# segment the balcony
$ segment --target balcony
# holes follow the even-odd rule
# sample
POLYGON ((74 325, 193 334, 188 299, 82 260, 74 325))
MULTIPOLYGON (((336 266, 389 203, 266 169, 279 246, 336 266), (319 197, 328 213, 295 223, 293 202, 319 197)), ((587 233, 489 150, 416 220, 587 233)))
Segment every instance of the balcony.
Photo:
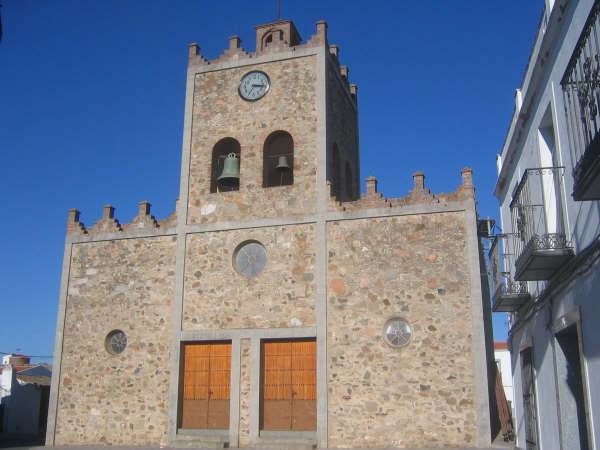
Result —
POLYGON ((564 167, 544 167, 527 169, 520 182, 515 189, 510 207, 511 211, 513 229, 516 233, 515 242, 515 260, 514 281, 540 281, 549 280, 556 272, 562 266, 574 255, 572 245, 567 239, 564 229, 563 209, 560 199, 564 177, 564 167))
POLYGON ((514 247, 513 243, 516 236, 512 235, 499 235, 494 238, 489 253, 493 295, 492 296, 492 310, 495 312, 514 312, 530 301, 531 297, 528 291, 526 282, 522 281, 514 281, 512 278, 511 270, 514 259, 514 247))
POLYGON ((600 3, 596 2, 589 15, 583 31, 576 46, 561 82, 563 92, 569 139, 569 148, 574 166, 573 171, 574 186, 572 196, 577 201, 600 199, 600 52, 600 3))

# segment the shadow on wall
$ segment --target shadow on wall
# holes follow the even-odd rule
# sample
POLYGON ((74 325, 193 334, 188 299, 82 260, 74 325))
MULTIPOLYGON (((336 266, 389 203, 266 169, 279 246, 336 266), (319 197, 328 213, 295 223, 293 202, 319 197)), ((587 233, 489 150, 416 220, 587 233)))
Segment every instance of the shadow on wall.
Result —
POLYGON ((43 440, 46 430, 51 372, 48 366, 42 365, 36 365, 17 371, 17 366, 4 368, 12 371, 9 377, 10 384, 3 387, 4 394, 8 394, 1 398, 0 408, 1 414, 1 424, 0 447, 14 446, 23 442, 37 442, 43 440))
POLYGON ((36 436, 17 434, 8 434, 2 433, 0 436, 0 448, 26 447, 33 446, 44 446, 44 436, 36 436))

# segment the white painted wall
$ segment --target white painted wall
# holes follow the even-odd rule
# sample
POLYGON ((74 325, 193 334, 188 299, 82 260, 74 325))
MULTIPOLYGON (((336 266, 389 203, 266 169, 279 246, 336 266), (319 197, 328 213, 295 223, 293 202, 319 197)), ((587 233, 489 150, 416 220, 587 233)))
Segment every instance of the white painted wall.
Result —
POLYGON ((34 435, 39 434, 39 412, 41 397, 41 388, 30 384, 22 385, 17 381, 17 374, 14 369, 9 363, 10 355, 3 357, 2 374, 0 378, 0 400, 4 408, 3 419, 3 432, 8 433, 34 435))
MULTIPOLYGON (((577 255, 600 237, 600 201, 575 202, 571 195, 573 188, 572 169, 577 161, 572 161, 561 86, 560 82, 595 0, 572 0, 567 3, 567 15, 558 26, 566 26, 558 33, 551 22, 537 36, 533 52, 534 59, 544 38, 551 36, 558 51, 555 61, 537 69, 544 71, 539 83, 533 86, 530 67, 519 90, 523 104, 531 100, 528 96, 536 94, 536 103, 528 109, 527 125, 519 130, 520 137, 509 146, 519 122, 513 118, 507 140, 500 156, 498 167, 506 176, 506 187, 498 193, 503 232, 512 233, 510 207, 512 193, 527 168, 559 165, 565 167, 562 189, 549 177, 541 178, 548 232, 554 232, 560 220, 564 221, 564 229, 577 255), (554 135, 550 137, 545 133, 550 124, 554 135)), ((600 328, 597 324, 600 320, 600 260, 589 267, 580 267, 576 279, 562 289, 555 292, 542 308, 531 313, 526 318, 511 316, 511 323, 518 327, 511 330, 513 384, 514 398, 514 419, 518 447, 526 448, 519 352, 523 346, 532 345, 535 370, 535 382, 538 422, 539 449, 544 450, 570 450, 561 445, 559 409, 555 348, 556 342, 551 326, 566 314, 578 310, 581 318, 580 322, 585 396, 589 412, 588 419, 590 431, 589 448, 598 449, 600 444, 600 382, 600 328)), ((528 287, 533 299, 546 289, 547 282, 529 282, 528 287)), ((547 14, 559 12, 553 0, 546 0, 547 14)), ((566 2, 558 2, 561 7, 566 2)))

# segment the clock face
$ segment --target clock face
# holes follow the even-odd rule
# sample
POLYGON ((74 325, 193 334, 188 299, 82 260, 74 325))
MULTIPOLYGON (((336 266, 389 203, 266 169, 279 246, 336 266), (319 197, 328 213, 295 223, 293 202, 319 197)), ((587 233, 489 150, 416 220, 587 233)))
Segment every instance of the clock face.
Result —
POLYGON ((384 335, 388 344, 394 347, 404 347, 409 343, 412 336, 412 329, 409 323, 405 320, 401 318, 392 318, 386 322, 384 329, 384 335))
POLYGON ((254 241, 250 241, 240 245, 234 253, 234 267, 240 274, 248 278, 254 277, 260 274, 266 265, 267 260, 266 249, 258 242, 254 241))
POLYGON ((263 97, 268 91, 270 87, 270 80, 266 73, 259 71, 251 71, 244 75, 241 80, 238 91, 242 98, 249 101, 255 101, 263 97))

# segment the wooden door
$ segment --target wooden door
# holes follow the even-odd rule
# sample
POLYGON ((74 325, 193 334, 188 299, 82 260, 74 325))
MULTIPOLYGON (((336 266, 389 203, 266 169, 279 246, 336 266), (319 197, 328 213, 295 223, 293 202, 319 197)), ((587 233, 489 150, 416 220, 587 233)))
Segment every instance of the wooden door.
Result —
POLYGON ((537 414, 534 379, 533 364, 533 357, 531 348, 526 348, 521 353, 521 368, 523 399, 524 416, 525 422, 526 450, 538 450, 537 421, 537 414))
POLYGON ((261 413, 261 430, 280 430, 311 431, 316 430, 316 341, 312 339, 292 340, 263 341, 262 346, 262 390, 261 413))
POLYGON ((231 362, 231 342, 211 342, 203 343, 184 344, 184 363, 182 409, 181 414, 181 428, 194 429, 229 429, 229 421, 230 380, 231 362))

